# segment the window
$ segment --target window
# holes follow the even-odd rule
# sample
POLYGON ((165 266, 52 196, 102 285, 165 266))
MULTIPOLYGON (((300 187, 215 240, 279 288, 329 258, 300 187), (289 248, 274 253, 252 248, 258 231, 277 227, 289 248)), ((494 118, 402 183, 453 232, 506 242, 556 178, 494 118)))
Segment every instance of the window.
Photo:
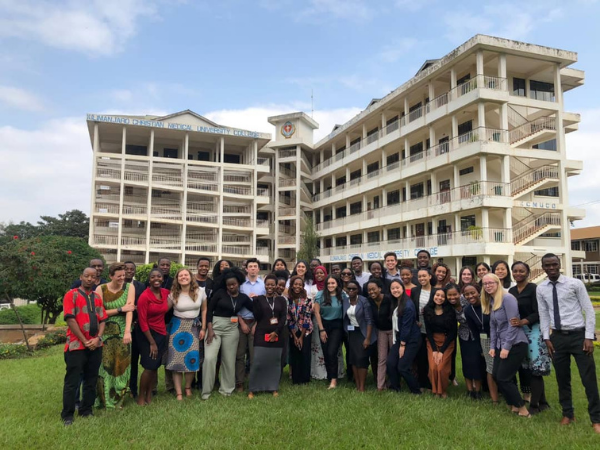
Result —
POLYGON ((571 244, 571 249, 575 251, 580 251, 581 249, 581 241, 572 241, 571 244))
POLYGON ((162 191, 154 190, 153 188, 152 193, 152 198, 161 198, 162 196, 162 191))
POLYGON ((467 216, 461 217, 461 231, 467 231, 470 227, 474 227, 476 226, 476 222, 475 215, 471 215, 467 216))
POLYGON ((166 148, 164 148, 164 157, 167 158, 172 158, 177 159, 178 157, 178 149, 166 148))
POLYGON ((532 148, 537 149, 553 151, 557 151, 556 145, 556 141, 557 140, 553 139, 542 143, 533 145, 532 148))
POLYGON ((362 212, 362 202, 359 201, 359 202, 352 203, 350 206, 350 214, 353 215, 358 214, 362 212))
POLYGON ((133 228, 133 221, 131 220, 123 220, 123 227, 126 228, 133 228))
POLYGON ((411 188, 411 200, 414 199, 420 198, 424 196, 424 185, 422 182, 414 185, 411 185, 410 190, 411 188))
POLYGON ((589 274, 598 274, 598 265, 594 264, 584 264, 584 273, 589 274))
POLYGON ((130 144, 126 145, 126 154, 131 155, 142 156, 146 156, 148 155, 148 151, 147 146, 133 145, 128 145, 130 144))
MULTIPOLYGON (((360 144, 361 138, 362 137, 359 137, 355 139, 356 140, 351 141, 351 146, 356 144, 360 144)), ((359 146, 360 148, 360 145, 359 146)))
POLYGON ((459 175, 461 176, 469 174, 474 172, 474 168, 475 167, 472 166, 459 170, 459 175))
POLYGON ((588 241, 584 241, 584 250, 587 252, 597 252, 598 250, 598 240, 590 240, 588 241))
POLYGON ((389 241, 393 240, 397 240, 401 239, 401 231, 399 227, 398 228, 394 228, 390 229, 387 230, 387 240, 389 241))
POLYGON ((353 245, 358 245, 362 244, 363 239, 363 235, 361 234, 355 234, 357 235, 352 235, 350 238, 350 244, 353 245))
POLYGON ((411 162, 415 161, 422 158, 423 156, 423 142, 420 142, 410 147, 410 158, 411 162))
POLYGON ((436 153, 436 157, 438 155, 444 154, 449 152, 449 136, 446 136, 438 141, 438 149, 436 153))
POLYGON ((347 210, 345 206, 341 207, 336 208, 336 218, 341 218, 346 217, 347 213, 347 210))
POLYGON ((395 190, 387 193, 387 205, 392 205, 400 203, 400 192, 399 190, 395 190))
POLYGON ((193 154, 188 154, 188 160, 193 160, 194 158, 193 154))
POLYGON ((350 180, 353 180, 361 177, 362 176, 362 172, 361 169, 359 169, 351 173, 350 176, 350 180))
POLYGON ((378 170, 379 168, 379 163, 378 161, 367 165, 367 174, 369 174, 378 170))
POLYGON ((231 154, 225 154, 224 157, 224 161, 225 163, 240 164, 241 157, 239 156, 241 155, 231 154))
POLYGON ((474 270, 477 263, 477 257, 471 257, 473 256, 466 257, 466 256, 462 258, 462 267, 470 267, 474 270))
MULTIPOLYGON (((573 275, 579 275, 582 273, 582 269, 581 265, 575 264, 572 267, 573 271, 573 275)), ((580 279, 579 276, 578 278, 580 279)))
POLYGON ((342 153, 346 148, 346 146, 343 146, 338 149, 336 149, 336 154, 342 153))
POLYGON ((369 243, 373 243, 380 242, 379 233, 379 231, 373 231, 367 233, 367 242, 369 243))
POLYGON ((397 153, 390 155, 388 155, 386 161, 386 165, 389 166, 399 161, 399 154, 397 151, 397 153))
POLYGON ((128 196, 132 196, 133 194, 133 187, 131 186, 125 186, 124 189, 124 195, 128 196))
POLYGON ((409 122, 411 122, 421 117, 422 117, 423 113, 422 103, 418 101, 418 103, 409 108, 409 122))
POLYGON ((200 161, 210 161, 210 152, 206 151, 198 151, 197 156, 197 160, 200 161))
POLYGON ((332 238, 326 238, 325 241, 325 248, 331 248, 332 246, 332 238))
POLYGON ((457 80, 457 86, 463 84, 468 81, 470 80, 470 73, 467 73, 466 75, 462 77, 457 80))
POLYGON ((472 120, 470 120, 465 122, 458 125, 458 134, 459 136, 463 135, 472 131, 472 120))
POLYGON ((344 177, 337 178, 336 181, 336 186, 338 186, 342 185, 346 183, 346 176, 342 176, 344 177))
POLYGON ((559 188, 557 187, 554 187, 550 188, 539 190, 534 191, 534 195, 540 196, 555 197, 559 197, 559 188))
POLYGON ((520 96, 525 97, 526 95, 526 81, 525 79, 517 78, 513 78, 513 90, 512 94, 516 96, 520 96))
POLYGON ((551 83, 542 82, 533 80, 530 80, 530 98, 538 100, 547 101, 555 101, 554 94, 554 85, 551 83))
POLYGON ((339 247, 346 246, 347 244, 347 240, 346 236, 342 237, 337 237, 336 240, 336 246, 339 247))

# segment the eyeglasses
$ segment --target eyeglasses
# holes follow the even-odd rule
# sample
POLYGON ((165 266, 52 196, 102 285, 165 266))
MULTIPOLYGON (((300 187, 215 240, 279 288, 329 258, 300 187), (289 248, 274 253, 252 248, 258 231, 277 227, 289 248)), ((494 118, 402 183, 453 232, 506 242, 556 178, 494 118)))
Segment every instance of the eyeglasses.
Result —
POLYGON ((352 276, 352 275, 351 273, 343 272, 342 271, 341 276, 352 276))
POLYGON ((492 282, 486 282, 482 283, 484 287, 485 286, 492 286, 498 283, 494 281, 492 282))

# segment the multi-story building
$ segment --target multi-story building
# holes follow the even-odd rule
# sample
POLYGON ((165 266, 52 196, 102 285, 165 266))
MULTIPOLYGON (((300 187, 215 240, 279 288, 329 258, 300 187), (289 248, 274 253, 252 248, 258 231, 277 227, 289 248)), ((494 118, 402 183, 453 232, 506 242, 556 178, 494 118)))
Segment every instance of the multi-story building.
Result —
POLYGON ((575 228, 571 230, 571 249, 573 253, 573 275, 600 275, 600 226, 583 228, 575 228))
POLYGON ((269 180, 271 176, 269 149, 265 148, 272 135, 220 126, 189 110, 163 117, 88 115, 88 124, 93 150, 92 199, 91 203, 90 244, 99 249, 108 262, 131 260, 137 263, 154 262, 161 255, 194 267, 199 256, 208 256, 214 261, 223 258, 239 263, 242 259, 258 255, 266 259, 271 255, 272 216, 269 207, 273 191, 269 180))
POLYGON ((583 84, 584 72, 568 67, 577 61, 577 53, 491 37, 478 34, 443 58, 426 61, 415 76, 383 98, 372 100, 364 111, 313 145, 313 132, 319 125, 302 112, 268 118, 276 130, 274 141, 259 133, 237 136, 226 133, 196 131, 202 128, 226 129, 188 112, 189 122, 176 115, 165 118, 136 118, 161 122, 164 129, 151 126, 98 121, 96 115, 88 119, 93 140, 95 158, 90 242, 113 252, 105 255, 123 259, 134 252, 146 262, 164 251, 185 262, 199 254, 242 258, 250 253, 293 261, 300 244, 306 216, 312 216, 320 237, 322 262, 347 262, 356 254, 367 260, 381 259, 386 251, 395 251, 401 259, 415 258, 417 250, 426 248, 435 259, 443 259, 456 273, 461 266, 500 259, 529 261, 536 279, 541 275, 540 256, 548 251, 562 255, 564 272, 571 273, 569 222, 583 218, 585 211, 569 207, 566 177, 579 174, 583 163, 566 158, 565 133, 577 130, 580 116, 564 110, 563 94, 583 84), (129 217, 135 195, 143 201, 141 217, 129 217), (189 123, 192 129, 167 129, 168 122, 189 123), (143 235, 136 250, 127 245, 139 235, 143 235), (131 182, 133 169, 144 174, 139 181, 131 182), (135 145, 145 148, 139 156, 132 155, 135 145), (167 150, 179 160, 165 159, 167 150), (198 151, 199 159, 190 159, 198 151))

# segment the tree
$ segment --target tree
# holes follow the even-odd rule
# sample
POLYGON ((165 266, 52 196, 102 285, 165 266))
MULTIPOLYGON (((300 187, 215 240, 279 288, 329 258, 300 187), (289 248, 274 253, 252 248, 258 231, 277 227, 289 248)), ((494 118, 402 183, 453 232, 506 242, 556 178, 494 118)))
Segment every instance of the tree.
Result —
POLYGON ((22 221, 17 224, 0 224, 0 244, 8 242, 16 235, 22 240, 40 236, 57 236, 76 237, 88 240, 89 234, 89 219, 86 214, 79 210, 71 210, 63 214, 59 214, 57 218, 50 216, 41 216, 36 225, 22 221))
MULTIPOLYGON (((155 263, 148 263, 150 264, 138 265, 136 268, 136 280, 144 283, 148 283, 150 271, 154 268, 155 263)), ((174 278, 178 270, 184 266, 176 262, 172 262, 169 275, 174 278)))
POLYGON ((301 244, 300 249, 297 253, 297 260, 309 261, 315 258, 319 255, 319 249, 318 245, 319 241, 319 235, 316 231, 314 223, 312 217, 308 216, 306 219, 305 229, 302 235, 302 240, 301 244))
POLYGON ((78 278, 91 259, 102 258, 99 252, 88 245, 83 239, 71 237, 53 236, 43 236, 27 239, 14 235, 9 242, 0 245, 0 298, 6 298, 12 303, 15 298, 24 298, 37 301, 38 305, 42 308, 42 323, 54 323, 62 311, 62 298, 69 289, 73 281, 78 278))

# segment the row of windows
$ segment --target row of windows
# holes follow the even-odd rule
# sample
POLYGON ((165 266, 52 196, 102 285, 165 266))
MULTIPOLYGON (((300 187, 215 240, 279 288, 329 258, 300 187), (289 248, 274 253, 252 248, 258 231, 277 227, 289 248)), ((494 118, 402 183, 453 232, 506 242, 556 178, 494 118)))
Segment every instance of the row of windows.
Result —
MULTIPOLYGON (((554 88, 554 84, 532 80, 529 83, 530 98, 545 101, 555 101, 554 88)), ((524 79, 515 77, 513 80, 513 95, 525 97, 526 95, 526 80, 524 79)))
MULTIPOLYGON (((144 156, 148 156, 148 147, 146 146, 128 144, 126 147, 126 155, 144 156)), ((177 159, 179 156, 179 149, 175 148, 163 148, 163 157, 166 158, 177 159)), ((240 155, 225 153, 224 158, 225 163, 239 164, 241 160, 240 155)), ((208 151, 198 151, 196 157, 197 161, 211 161, 211 153, 208 151)), ((188 160, 195 160, 194 154, 188 154, 188 160)), ((159 152, 154 150, 153 155, 155 157, 159 157, 159 152)))
POLYGON ((597 252, 599 247, 599 240, 592 240, 580 241, 581 240, 571 242, 571 250, 578 251, 583 250, 587 252, 597 252))

